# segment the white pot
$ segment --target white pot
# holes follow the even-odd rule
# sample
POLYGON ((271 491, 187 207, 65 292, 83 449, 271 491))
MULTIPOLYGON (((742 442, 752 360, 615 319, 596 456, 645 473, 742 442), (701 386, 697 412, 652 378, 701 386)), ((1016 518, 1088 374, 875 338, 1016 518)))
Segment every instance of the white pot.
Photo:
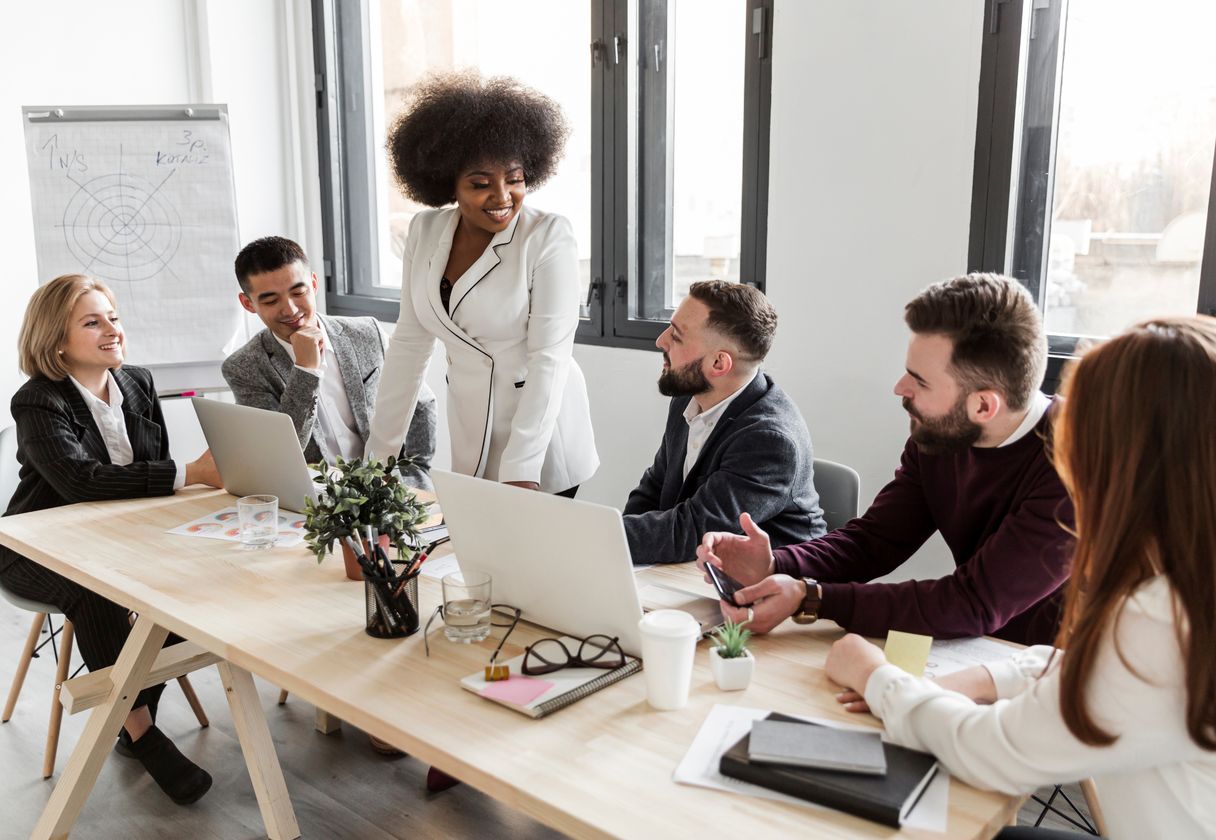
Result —
POLYGON ((747 688, 753 675, 756 659, 750 651, 746 651, 743 656, 734 658, 724 658, 720 656, 716 647, 711 647, 709 651, 711 671, 718 688, 725 691, 740 690, 747 688))

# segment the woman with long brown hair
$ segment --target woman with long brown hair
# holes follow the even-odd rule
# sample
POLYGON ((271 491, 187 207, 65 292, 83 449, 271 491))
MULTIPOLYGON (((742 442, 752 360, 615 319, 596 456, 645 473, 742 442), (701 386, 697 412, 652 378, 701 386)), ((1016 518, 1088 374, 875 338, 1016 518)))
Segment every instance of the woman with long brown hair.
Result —
POLYGON ((1198 317, 1149 320, 1090 351, 1076 366, 1064 387, 1066 398, 1055 428, 1054 461, 1076 504, 1076 548, 1064 616, 1055 647, 1027 647, 1007 662, 969 669, 939 682, 916 678, 885 662, 882 651, 858 636, 848 635, 834 645, 826 665, 829 677, 848 689, 840 700, 854 710, 870 707, 895 742, 934 753, 953 774, 978 787, 1023 794, 1043 785, 1093 776, 1112 837, 1211 837, 1216 830, 1216 422, 1216 318, 1198 317))

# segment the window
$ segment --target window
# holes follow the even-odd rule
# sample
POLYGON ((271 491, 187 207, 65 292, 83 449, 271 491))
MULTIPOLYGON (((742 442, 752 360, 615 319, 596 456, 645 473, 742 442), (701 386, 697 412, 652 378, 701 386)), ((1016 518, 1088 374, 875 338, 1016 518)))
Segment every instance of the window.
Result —
POLYGON ((352 3, 314 0, 314 42, 316 55, 327 306, 334 314, 372 314, 395 321, 399 297, 402 247, 410 221, 421 208, 401 196, 392 181, 383 150, 386 131, 410 87, 428 72, 475 66, 485 75, 512 75, 561 103, 573 131, 557 175, 527 200, 570 218, 578 242, 583 305, 580 341, 649 348, 694 280, 715 278, 763 286, 766 230, 768 121, 772 0, 364 0, 352 3))
POLYGON ((1216 22, 1216 6, 1179 0, 1163 0, 1148 6, 1137 0, 995 0, 985 19, 969 262, 973 268, 1005 272, 1022 281, 1041 303, 1054 357, 1073 355, 1080 340, 1110 336, 1139 320, 1156 315, 1189 314, 1216 309, 1216 216, 1212 215, 1213 158, 1216 147, 1216 66, 1209 58, 1205 35, 1216 22))

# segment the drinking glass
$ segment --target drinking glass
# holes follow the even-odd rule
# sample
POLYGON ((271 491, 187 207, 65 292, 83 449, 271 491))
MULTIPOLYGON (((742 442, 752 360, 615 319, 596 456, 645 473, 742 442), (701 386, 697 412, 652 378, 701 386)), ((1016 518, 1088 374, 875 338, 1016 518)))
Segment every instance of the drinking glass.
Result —
POLYGON ((489 635, 491 627, 491 576, 487 573, 472 570, 465 572, 455 572, 442 578, 444 631, 445 637, 451 641, 469 643, 481 641, 489 635))
POLYGON ((273 546, 278 536, 278 498, 272 495, 254 495, 240 498, 236 503, 238 514, 240 540, 244 550, 263 550, 273 546))

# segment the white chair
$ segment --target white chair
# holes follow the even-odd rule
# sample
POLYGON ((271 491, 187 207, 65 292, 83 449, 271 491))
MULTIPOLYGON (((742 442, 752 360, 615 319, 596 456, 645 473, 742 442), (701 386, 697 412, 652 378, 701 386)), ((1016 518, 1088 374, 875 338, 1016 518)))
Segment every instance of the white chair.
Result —
POLYGON ((831 461, 815 458, 813 464, 815 489, 819 495, 819 502, 824 512, 825 522, 829 531, 839 528, 858 515, 860 487, 860 478, 857 472, 848 466, 831 461))
MULTIPOLYGON (((63 710, 60 700, 61 685, 68 679, 74 638, 74 629, 71 621, 65 618, 58 629, 51 618, 62 613, 53 605, 27 599, 10 592, 0 582, 0 594, 13 605, 35 615, 13 679, 0 723, 7 723, 12 716, 31 662, 43 646, 50 645, 54 648, 55 636, 59 636, 57 664, 43 764, 43 779, 50 778, 54 771, 63 710), (47 626, 48 638, 39 644, 43 626, 47 626)), ((18 484, 17 440, 15 427, 10 426, 0 429, 0 509, 6 509, 18 484)), ((209 721, 187 677, 181 676, 178 681, 201 726, 208 727, 209 721)))

